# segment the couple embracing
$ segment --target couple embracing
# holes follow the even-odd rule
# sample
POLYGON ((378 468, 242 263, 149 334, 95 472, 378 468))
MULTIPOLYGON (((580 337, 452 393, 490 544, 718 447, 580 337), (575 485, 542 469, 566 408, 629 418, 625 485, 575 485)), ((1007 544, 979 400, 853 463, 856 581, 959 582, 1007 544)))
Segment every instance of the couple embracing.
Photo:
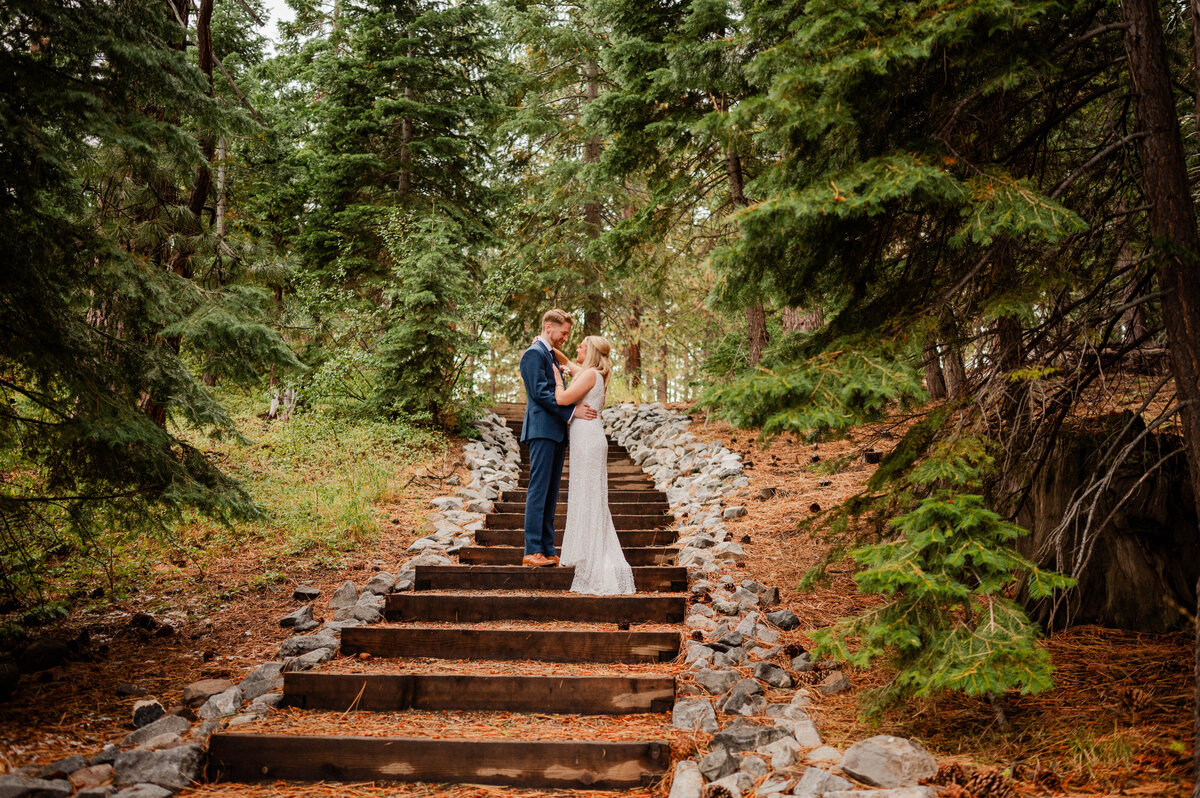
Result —
POLYGON ((543 314, 541 334, 521 357, 520 369, 527 397, 521 442, 528 445, 530 470, 525 509, 525 566, 573 566, 575 570, 571 588, 573 592, 605 595, 634 593, 633 572, 624 557, 608 506, 607 441, 598 414, 604 405, 611 369, 609 342, 599 336, 588 336, 580 343, 574 363, 561 352, 570 336, 573 320, 567 313, 556 309, 543 314), (568 489, 567 514, 561 556, 556 555, 554 521, 562 471, 568 443, 572 473, 568 489))

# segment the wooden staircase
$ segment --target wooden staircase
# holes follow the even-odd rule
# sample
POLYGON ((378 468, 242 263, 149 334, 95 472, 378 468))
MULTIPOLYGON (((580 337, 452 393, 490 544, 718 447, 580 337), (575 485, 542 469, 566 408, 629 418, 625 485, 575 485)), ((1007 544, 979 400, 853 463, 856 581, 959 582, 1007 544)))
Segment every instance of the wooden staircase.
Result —
MULTIPOLYGON (((285 674, 284 709, 265 719, 211 737, 208 776, 219 781, 390 781, 451 782, 546 788, 626 789, 656 783, 668 773, 670 754, 666 739, 516 739, 465 734, 439 737, 285 733, 299 723, 328 716, 335 731, 345 731, 347 710, 371 713, 447 713, 451 723, 458 713, 528 713, 531 720, 553 714, 612 716, 620 729, 620 715, 660 715, 664 733, 675 696, 674 670, 681 643, 680 626, 687 608, 686 569, 675 565, 674 532, 665 498, 619 446, 609 445, 610 508, 639 593, 632 596, 590 596, 568 593, 574 569, 523 566, 523 516, 527 467, 522 468, 518 489, 503 495, 470 546, 458 552, 460 564, 417 568, 414 592, 387 595, 384 624, 342 630, 341 657, 327 664, 327 670, 285 674), (571 663, 587 675, 564 674, 554 663, 571 663), (367 672, 346 672, 346 664, 359 665, 369 663, 367 672), (602 663, 626 663, 618 676, 602 663), (503 662, 524 672, 498 674, 503 662)), ((524 405, 502 405, 496 409, 519 439, 524 405)), ((561 488, 556 527, 564 526, 570 465, 561 488)))

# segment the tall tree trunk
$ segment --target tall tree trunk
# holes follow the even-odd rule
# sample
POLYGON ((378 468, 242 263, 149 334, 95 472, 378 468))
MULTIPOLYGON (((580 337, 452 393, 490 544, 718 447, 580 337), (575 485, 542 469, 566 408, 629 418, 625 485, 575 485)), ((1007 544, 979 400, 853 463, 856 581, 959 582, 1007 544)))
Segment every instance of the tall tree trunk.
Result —
POLYGON ((813 332, 824 325, 823 309, 819 307, 809 311, 799 307, 784 307, 781 312, 781 326, 785 332, 813 332))
POLYGON ((626 373, 629 377, 630 387, 637 390, 642 384, 641 325, 641 306, 638 298, 634 295, 630 304, 628 331, 628 343, 626 349, 626 373))
POLYGON ((967 379, 962 352, 959 346, 955 343, 949 343, 944 346, 943 365, 947 394, 949 399, 956 400, 965 397, 967 393, 967 379))
MULTIPOLYGON (((602 327, 602 309, 603 301, 601 288, 602 276, 600 265, 594 261, 589 261, 585 279, 587 283, 584 289, 585 304, 584 315, 584 335, 599 335, 602 327)), ((584 206, 585 227, 589 240, 595 240, 601 234, 602 210, 601 203, 593 198, 586 202, 584 206)), ((586 86, 586 98, 589 105, 597 100, 599 95, 599 74, 598 65, 595 60, 588 60, 585 66, 586 86)), ((596 164, 600 161, 601 143, 599 135, 593 135, 586 140, 584 149, 583 164, 596 164)))
MULTIPOLYGON (((769 340, 765 320, 765 310, 761 302, 753 302, 746 309, 748 336, 748 361, 752 367, 757 365, 761 360, 763 352, 769 340)), ((748 204, 744 191, 745 182, 739 153, 732 141, 727 148, 726 159, 726 171, 729 184, 731 200, 736 210, 748 204)))
POLYGON ((668 402, 669 369, 668 356, 668 345, 664 334, 658 350, 659 368, 659 372, 657 376, 656 393, 657 402, 664 403, 668 402))
MULTIPOLYGON (((1135 117, 1143 135, 1138 144, 1142 170, 1143 192, 1148 204, 1151 240, 1168 244, 1156 253, 1156 274, 1163 297, 1162 306, 1177 397, 1181 405, 1181 416, 1193 492, 1200 497, 1200 267, 1200 242, 1187 174, 1187 165, 1172 90, 1171 79, 1157 0, 1123 0, 1123 14, 1126 25, 1124 40, 1134 96, 1135 117)), ((1193 713, 1194 729, 1194 795, 1200 794, 1200 609, 1199 605, 1195 644, 1193 713)), ((1193 71, 1200 67, 1200 62, 1194 62, 1193 71)), ((1193 2, 1192 14, 1198 15, 1193 2)))
POLYGON ((938 400, 945 399, 947 395, 946 381, 943 373, 936 339, 932 336, 928 336, 925 341, 924 348, 924 370, 926 387, 932 400, 938 400))
MULTIPOLYGON (((402 202, 407 199, 411 191, 411 178, 412 172, 410 147, 413 137, 413 129, 411 117, 406 114, 401 120, 400 143, 399 155, 400 167, 397 183, 397 195, 402 202)), ((413 88, 406 84, 404 91, 404 97, 407 102, 411 102, 414 96, 413 88)), ((405 53, 410 60, 412 56, 411 45, 405 53)))

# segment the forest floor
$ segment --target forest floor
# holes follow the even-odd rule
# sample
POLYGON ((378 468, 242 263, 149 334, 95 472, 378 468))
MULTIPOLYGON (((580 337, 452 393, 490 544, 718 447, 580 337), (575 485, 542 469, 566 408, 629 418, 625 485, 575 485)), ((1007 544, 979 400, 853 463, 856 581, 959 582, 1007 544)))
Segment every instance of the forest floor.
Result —
MULTIPOLYGON (((407 429, 351 428, 315 422, 288 425, 263 421, 245 407, 238 420, 250 444, 204 444, 251 487, 270 517, 255 530, 226 531, 197 522, 181 531, 173 544, 134 550, 114 545, 109 556, 123 564, 119 582, 136 588, 77 602, 70 616, 53 634, 73 638, 86 631, 91 640, 84 656, 25 679, 0 716, 0 771, 98 748, 127 734, 133 702, 152 695, 168 706, 179 703, 184 685, 209 676, 240 679, 250 668, 272 657, 287 633, 277 620, 296 607, 290 592, 301 582, 322 588, 322 601, 345 580, 365 581, 373 570, 395 568, 407 544, 421 535, 428 499, 449 490, 439 478, 464 474, 458 442, 407 429), (170 633, 140 627, 134 620, 139 611, 170 627, 170 633)), ((1052 791, 1018 779, 1018 793, 1029 795, 1190 795, 1190 636, 1138 634, 1081 626, 1051 636, 1045 641, 1057 668, 1055 689, 1036 697, 1006 696, 1003 703, 1014 729, 1002 733, 986 703, 952 696, 907 705, 868 722, 860 718, 859 690, 820 699, 812 709, 827 743, 841 747, 872 734, 887 733, 920 738, 938 758, 1007 769, 1019 778, 1041 767, 1055 772, 1063 787, 1052 791), (1122 704, 1123 689, 1135 686, 1150 695, 1150 705, 1134 716, 1122 704)), ((785 435, 763 444, 754 430, 737 430, 682 406, 695 419, 691 433, 743 453, 751 483, 743 495, 749 513, 729 526, 746 551, 744 575, 781 588, 783 603, 802 619, 796 638, 871 605, 855 588, 850 560, 831 563, 828 580, 802 591, 795 588, 837 543, 836 539, 798 525, 861 491, 874 469, 857 454, 871 447, 885 452, 900 434, 896 421, 857 429, 846 440, 812 445, 785 435)), ((200 787, 190 795, 284 796, 299 795, 370 795, 535 796, 546 792, 445 785, 262 785, 200 787)), ((521 730, 515 720, 468 713, 422 713, 430 716, 405 720, 432 734, 468 729, 506 736, 521 730)), ((654 732, 652 728, 620 727, 607 720, 542 716, 531 729, 542 735, 611 737, 654 732)), ((59 575, 64 596, 101 583, 104 570, 89 572, 77 563, 59 575)), ((889 678, 885 667, 848 672, 857 688, 870 688, 889 678)), ((683 754, 695 743, 656 720, 657 733, 683 754)), ((338 659, 329 666, 370 670, 375 664, 338 659)), ((664 785, 639 795, 665 795, 664 785)), ((289 723, 286 711, 273 723, 289 723)))
MULTIPOLYGON (((1080 625, 1051 635, 1044 641, 1056 668, 1053 689, 1037 696, 1005 695, 1002 704, 1013 730, 1001 732, 987 702, 953 695, 907 704, 868 721, 860 716, 861 689, 883 685, 890 676, 886 666, 848 671, 857 690, 821 698, 812 711, 828 744, 841 748, 874 733, 919 738, 939 760, 954 760, 966 766, 996 767, 1016 775, 1021 794, 1186 796, 1191 794, 1191 754, 1192 638, 1189 633, 1151 635, 1080 625), (1130 688, 1138 688, 1150 696, 1149 706, 1133 715, 1123 701, 1130 688), (1059 778, 1062 788, 1053 792, 1030 782, 1032 775, 1044 767, 1059 778)), ((802 523, 860 493, 877 466, 866 464, 860 453, 872 449, 888 452, 904 432, 900 417, 856 428, 846 440, 802 445, 788 434, 762 444, 756 430, 734 429, 693 409, 691 432, 702 440, 718 440, 747 459, 751 486, 744 491, 748 515, 728 523, 735 539, 744 541, 746 575, 763 583, 780 586, 784 604, 800 616, 800 632, 813 631, 870 607, 874 600, 857 592, 852 559, 830 562, 827 579, 802 591, 795 586, 838 545, 838 537, 826 534, 819 523, 805 529, 802 523), (763 499, 762 489, 775 488, 774 495, 763 499)))

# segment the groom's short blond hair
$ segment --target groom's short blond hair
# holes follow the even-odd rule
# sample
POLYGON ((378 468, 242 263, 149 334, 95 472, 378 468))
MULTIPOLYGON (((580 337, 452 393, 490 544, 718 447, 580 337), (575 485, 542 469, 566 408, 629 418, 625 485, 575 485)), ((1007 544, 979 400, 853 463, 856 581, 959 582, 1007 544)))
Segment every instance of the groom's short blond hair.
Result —
POLYGON ((573 320, 571 316, 563 310, 557 309, 550 309, 543 314, 541 322, 543 328, 548 324, 563 325, 561 324, 573 325, 573 320))

